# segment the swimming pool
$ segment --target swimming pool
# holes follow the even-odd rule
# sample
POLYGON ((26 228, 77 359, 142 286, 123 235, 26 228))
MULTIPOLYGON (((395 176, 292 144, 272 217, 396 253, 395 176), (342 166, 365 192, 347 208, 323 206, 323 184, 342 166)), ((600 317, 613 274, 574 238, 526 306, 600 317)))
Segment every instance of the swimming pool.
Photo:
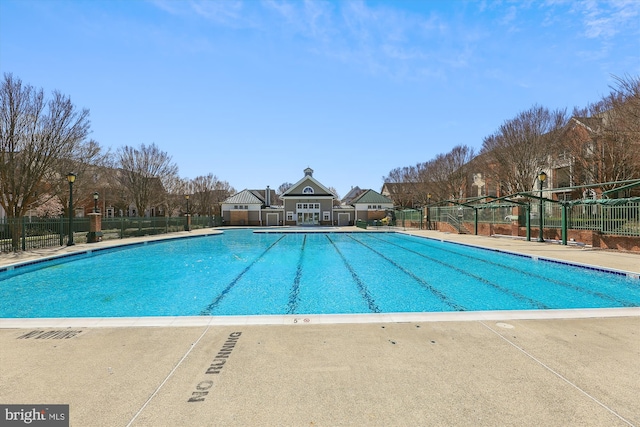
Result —
POLYGON ((640 307, 640 280, 624 275, 556 263, 397 233, 338 232, 302 233, 254 233, 250 230, 226 230, 224 234, 135 245, 58 259, 0 272, 0 318, 77 317, 199 316, 275 314, 434 312, 629 307, 640 307))

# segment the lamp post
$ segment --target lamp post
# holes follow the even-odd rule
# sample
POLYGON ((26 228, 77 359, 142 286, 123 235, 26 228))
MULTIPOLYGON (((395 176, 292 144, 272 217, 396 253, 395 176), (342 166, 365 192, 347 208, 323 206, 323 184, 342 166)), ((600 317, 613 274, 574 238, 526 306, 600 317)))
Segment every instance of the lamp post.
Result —
POLYGON ((99 193, 98 192, 94 192, 93 194, 94 204, 94 208, 93 212, 96 213, 97 213, 97 205, 99 197, 99 193))
POLYGON ((67 246, 71 246, 75 244, 73 240, 73 201, 72 192, 73 184, 76 178, 76 174, 70 171, 67 175, 67 179, 69 183, 69 224, 68 239, 67 246))
POLYGON ((543 188, 543 184, 547 177, 546 172, 542 171, 538 174, 540 194, 539 207, 539 231, 538 242, 544 242, 543 233, 544 226, 543 213, 544 205, 542 193, 543 188))

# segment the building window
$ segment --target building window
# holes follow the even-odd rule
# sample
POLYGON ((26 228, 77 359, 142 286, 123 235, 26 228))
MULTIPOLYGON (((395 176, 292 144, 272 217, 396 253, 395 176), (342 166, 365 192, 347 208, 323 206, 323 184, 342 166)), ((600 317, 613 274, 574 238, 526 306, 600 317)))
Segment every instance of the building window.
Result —
POLYGON ((328 211, 324 211, 323 214, 323 221, 329 221, 330 219, 330 212, 328 211))
POLYGON ((317 212, 319 218, 320 214, 320 211, 321 207, 320 203, 298 203, 297 206, 297 212, 300 213, 304 213, 317 212))
POLYGON ((291 211, 287 211, 287 221, 293 221, 294 215, 295 214, 291 211))
POLYGON ((310 186, 306 186, 303 190, 303 194, 314 194, 314 189, 310 186))

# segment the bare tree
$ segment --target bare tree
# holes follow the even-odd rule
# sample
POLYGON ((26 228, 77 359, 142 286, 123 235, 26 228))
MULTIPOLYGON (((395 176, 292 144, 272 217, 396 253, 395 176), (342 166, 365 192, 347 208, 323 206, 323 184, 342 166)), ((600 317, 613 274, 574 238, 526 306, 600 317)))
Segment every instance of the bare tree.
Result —
POLYGON ((163 209, 165 216, 177 216, 183 213, 186 213, 186 203, 185 196, 190 195, 192 191, 189 180, 181 178, 177 175, 168 176, 164 181, 164 191, 162 199, 160 203, 163 209))
POLYGON ((218 179, 211 173, 205 176, 198 176, 191 180, 191 185, 192 197, 191 212, 195 214, 210 216, 213 203, 213 193, 216 180, 218 179))
POLYGON ((640 76, 626 75, 622 77, 614 76, 615 86, 611 86, 612 92, 612 97, 614 100, 614 107, 619 111, 619 115, 624 118, 624 122, 629 132, 634 135, 633 140, 640 141, 640 76))
POLYGON ((164 185, 178 173, 178 168, 167 153, 162 151, 154 144, 149 145, 141 144, 138 149, 127 146, 120 148, 117 153, 117 163, 120 169, 120 180, 123 186, 129 193, 131 199, 136 207, 138 216, 143 217, 153 205, 161 205, 165 200, 165 190, 164 185))
POLYGON ((198 176, 191 181, 191 186, 193 197, 193 208, 192 212, 202 215, 210 216, 215 214, 219 214, 219 204, 230 196, 233 190, 227 181, 220 181, 218 177, 210 173, 205 176, 198 176))
POLYGON ((288 189, 292 187, 293 184, 288 182, 285 182, 279 186, 276 192, 276 193, 278 196, 278 197, 285 193, 288 189))
POLYGON ((434 200, 442 200, 452 197, 446 190, 444 183, 448 176, 443 171, 440 160, 444 156, 440 154, 434 159, 421 163, 417 164, 415 168, 417 181, 415 186, 416 194, 414 197, 420 204, 425 205, 434 200), (431 194, 431 200, 427 196, 431 194))
POLYGON ((340 198, 339 194, 335 188, 336 187, 328 187, 328 190, 333 193, 336 197, 333 201, 333 206, 340 206, 340 198))
MULTIPOLYGON (((640 77, 624 76, 626 77, 614 77, 616 85, 612 87, 611 93, 603 99, 603 103, 610 108, 604 114, 600 148, 602 153, 602 177, 600 182, 617 181, 640 178, 640 77)), ((605 189, 611 189, 616 185, 610 185, 605 189)))
POLYGON ((390 195, 390 197, 393 201, 395 206, 404 207, 413 207, 418 202, 420 191, 418 187, 421 177, 417 166, 406 166, 396 168, 390 171, 388 175, 382 178, 390 195))
MULTIPOLYGON (((213 197, 214 209, 214 214, 221 215, 221 203, 228 198, 237 192, 235 188, 226 181, 221 181, 219 180, 215 182, 213 197)), ((279 199, 276 198, 276 200, 272 200, 272 203, 279 202, 279 199)))
MULTIPOLYGON (((640 178, 640 78, 625 77, 616 79, 617 84, 610 93, 597 102, 589 105, 585 108, 574 110, 573 116, 563 135, 563 149, 570 162, 570 173, 573 184, 587 184, 611 182, 640 178)), ((602 186, 602 191, 614 188, 615 184, 602 186)))
POLYGON ((422 174, 427 180, 426 187, 435 199, 459 199, 466 197, 467 185, 471 171, 469 169, 468 164, 474 159, 475 155, 473 148, 465 145, 459 145, 454 147, 451 151, 445 154, 438 154, 434 160, 425 163, 422 170, 422 174))
MULTIPOLYGON (((58 198, 64 207, 68 215, 69 190, 66 179, 58 179, 66 176, 68 172, 74 172, 77 177, 73 187, 73 196, 74 206, 88 204, 94 192, 98 192, 104 195, 106 188, 111 188, 110 179, 111 174, 108 167, 110 156, 110 152, 104 152, 101 146, 95 140, 91 139, 79 145, 74 157, 69 157, 57 160, 54 169, 54 174, 56 179, 50 180, 50 191, 49 196, 58 198)), ((45 197, 41 201, 46 201, 45 197)))
POLYGON ((484 139, 481 154, 486 154, 490 161, 495 178, 499 180, 504 190, 510 194, 532 190, 535 183, 535 178, 542 168, 548 167, 553 156, 558 150, 560 138, 560 132, 567 122, 566 110, 549 111, 546 107, 534 106, 529 109, 518 114, 515 118, 505 121, 496 132, 484 139))
POLYGON ((446 154, 440 154, 434 159, 411 166, 393 169, 387 176, 383 177, 388 189, 392 192, 391 196, 396 205, 407 207, 426 206, 430 201, 464 197, 466 193, 467 182, 469 173, 467 165, 475 156, 473 148, 464 145, 458 145, 446 154), (431 200, 429 200, 428 194, 431 194, 431 200))
MULTIPOLYGON (((5 74, 0 89, 0 203, 9 218, 22 217, 33 204, 37 204, 40 196, 51 192, 50 183, 63 179, 56 167, 62 159, 78 159, 85 140, 90 131, 89 109, 77 110, 68 97, 54 90, 51 100, 46 100, 42 89, 36 89, 29 85, 23 85, 22 81, 11 74, 5 74)), ((18 227, 12 234, 14 249, 19 244, 20 231, 18 227)))
POLYGON ((336 187, 328 187, 328 190, 333 193, 336 197, 337 200, 341 199, 340 198, 339 194, 335 188, 336 187))

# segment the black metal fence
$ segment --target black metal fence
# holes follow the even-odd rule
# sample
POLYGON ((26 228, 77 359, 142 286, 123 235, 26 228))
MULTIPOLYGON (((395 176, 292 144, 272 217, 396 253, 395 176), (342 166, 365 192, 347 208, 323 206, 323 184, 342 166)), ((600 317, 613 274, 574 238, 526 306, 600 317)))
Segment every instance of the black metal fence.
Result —
MULTIPOLYGON (((608 235, 640 236, 640 202, 627 201, 616 205, 596 204, 576 204, 567 207, 566 219, 566 228, 571 229, 592 230, 608 235)), ((480 223, 505 224, 517 223, 521 226, 526 225, 526 216, 523 208, 518 216, 513 214, 517 205, 505 203, 506 204, 480 204, 475 208, 460 205, 452 206, 433 206, 422 210, 422 225, 427 220, 442 222, 447 222, 455 226, 459 226, 464 222, 471 223, 476 220, 480 223)), ((540 223, 540 216, 544 218, 543 224, 544 228, 553 228, 560 229, 562 225, 562 206, 556 202, 544 202, 541 215, 539 204, 535 202, 530 205, 530 227, 538 227, 540 223)), ((396 224, 410 227, 419 227, 418 214, 401 211, 395 211, 399 220, 396 224)))
MULTIPOLYGON (((48 247, 62 246, 68 243, 69 235, 69 219, 65 217, 53 218, 35 218, 24 217, 20 218, 8 218, 0 220, 0 252, 22 251, 38 249, 48 247)), ((102 219, 102 239, 118 239, 183 231, 187 228, 187 217, 159 217, 141 218, 123 217, 102 219)), ((78 243, 86 243, 89 230, 89 218, 82 218, 74 218, 72 222, 73 242, 78 243)), ((217 226, 221 225, 221 218, 215 216, 209 217, 191 216, 191 229, 198 229, 217 226)))

